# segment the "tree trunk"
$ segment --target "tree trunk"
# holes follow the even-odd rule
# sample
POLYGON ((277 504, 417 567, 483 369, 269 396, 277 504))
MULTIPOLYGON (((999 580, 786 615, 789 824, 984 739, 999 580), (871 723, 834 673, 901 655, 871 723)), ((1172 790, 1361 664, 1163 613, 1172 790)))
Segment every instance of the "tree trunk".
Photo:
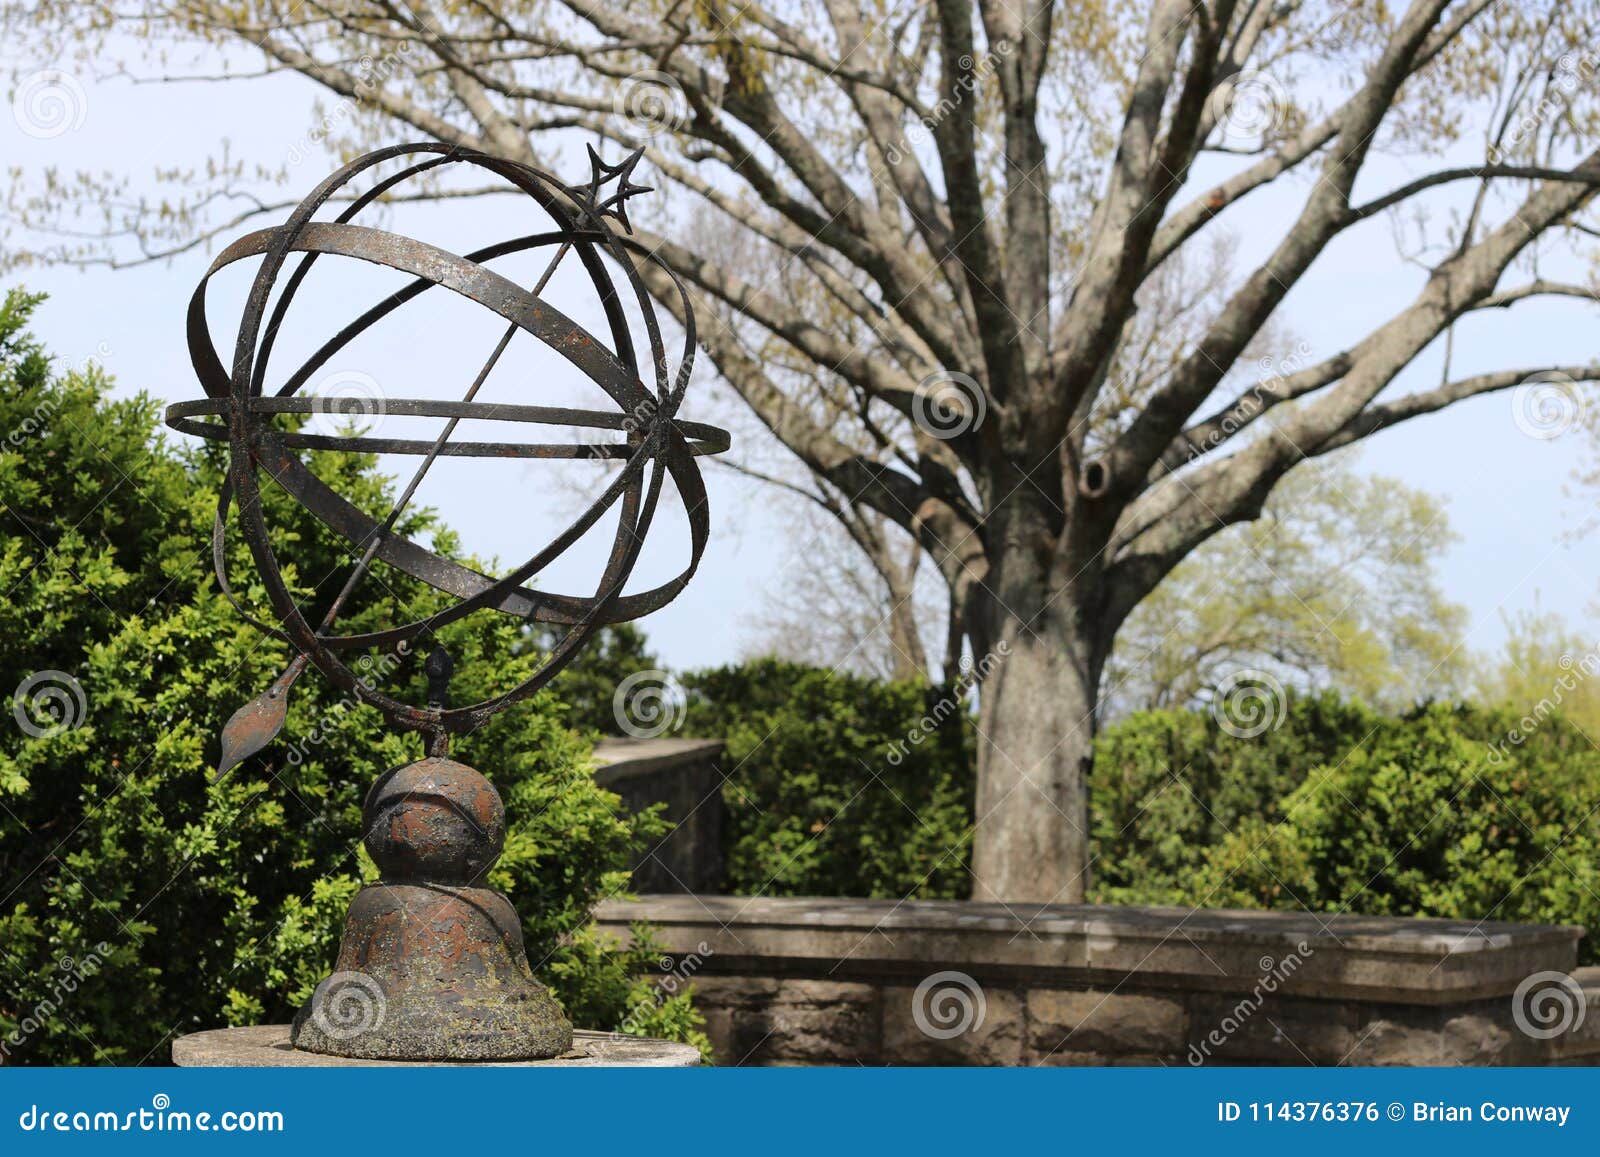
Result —
POLYGON ((1025 903, 1083 903, 1089 886, 1087 780, 1092 758, 1100 678, 1107 648, 1099 624, 1098 571, 1093 563, 1068 570, 1050 564, 1051 551, 1013 551, 990 573, 995 585, 984 584, 983 644, 989 666, 981 673, 973 899, 1025 903))

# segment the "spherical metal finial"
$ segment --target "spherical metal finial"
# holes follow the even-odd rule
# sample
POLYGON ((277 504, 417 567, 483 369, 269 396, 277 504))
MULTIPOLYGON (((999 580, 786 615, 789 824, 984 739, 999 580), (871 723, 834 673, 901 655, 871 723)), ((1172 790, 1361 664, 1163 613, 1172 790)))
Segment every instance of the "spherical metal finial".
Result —
POLYGON ((474 730, 496 711, 546 686, 594 630, 643 616, 671 602, 695 572, 709 533, 706 493, 694 458, 728 448, 724 430, 676 418, 694 362, 695 326, 688 293, 667 265, 627 234, 626 199, 645 190, 630 179, 640 154, 609 166, 590 148, 591 181, 574 188, 534 168, 461 148, 427 143, 389 147, 354 160, 323 181, 280 226, 242 236, 217 257, 190 301, 188 327, 190 354, 207 398, 169 406, 166 420, 177 430, 228 443, 231 462, 215 522, 214 559, 222 590, 257 628, 290 644, 299 656, 270 690, 238 712, 225 729, 219 774, 268 743, 282 726, 288 689, 309 662, 342 690, 382 711, 393 726, 432 734, 434 754, 442 754, 444 734, 474 730), (329 434, 274 426, 276 416, 329 412, 329 400, 300 395, 301 388, 356 336, 428 290, 441 286, 496 313, 508 323, 506 335, 461 401, 388 399, 385 414, 447 420, 434 440, 329 434), (398 516, 432 462, 441 456, 619 461, 622 469, 592 505, 532 558, 494 579, 395 533, 398 516), (423 706, 402 701, 352 670, 352 658, 377 649, 403 653, 435 642, 435 631, 482 608, 567 629, 543 664, 523 682, 481 702, 451 707, 440 693, 423 706), (353 222, 363 210, 407 181, 446 166, 465 165, 498 178, 533 201, 551 227, 459 256, 419 240, 353 222), (269 359, 288 310, 313 264, 324 258, 353 259, 410 274, 413 281, 367 309, 325 342, 272 395, 264 392, 269 359), (352 547, 358 562, 344 589, 318 624, 312 622, 283 577, 259 496, 263 472, 352 547), (519 332, 533 336, 609 395, 616 410, 477 402, 476 393, 510 339, 519 332), (376 520, 327 487, 302 460, 301 452, 344 451, 417 456, 422 462, 388 518, 376 520), (375 560, 384 562, 457 600, 428 618, 361 633, 336 633, 332 628, 347 599, 375 560), (689 562, 677 576, 646 591, 624 593, 668 479, 681 495, 689 528, 689 562), (613 508, 620 514, 604 572, 592 593, 553 593, 528 584, 613 508), (224 359, 213 345, 206 317, 207 286, 217 272, 247 258, 260 258, 231 357, 224 359), (541 296, 555 264, 571 252, 597 293, 609 341, 589 332, 541 296), (462 420, 489 420, 612 432, 612 440, 529 443, 452 440, 462 420), (277 624, 251 616, 232 594, 224 542, 231 514, 250 550, 277 624), (526 288, 488 267, 497 257, 549 249, 554 260, 536 285, 526 288), (647 283, 670 298, 685 335, 673 367, 647 283), (404 165, 357 195, 349 186, 391 160, 404 165), (331 220, 314 219, 336 197, 350 202, 331 220))
POLYGON ((466 885, 480 881, 503 851, 506 832, 505 813, 499 795, 483 775, 472 768, 447 758, 428 758, 391 771, 374 784, 363 807, 364 845, 386 880, 426 880, 437 883, 466 885))

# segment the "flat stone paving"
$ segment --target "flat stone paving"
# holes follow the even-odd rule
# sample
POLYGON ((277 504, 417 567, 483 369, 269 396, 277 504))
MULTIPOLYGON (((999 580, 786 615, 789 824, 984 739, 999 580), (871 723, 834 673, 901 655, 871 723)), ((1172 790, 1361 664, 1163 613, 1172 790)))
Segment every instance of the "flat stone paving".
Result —
POLYGON ((206 1030, 178 1038, 172 1045, 172 1060, 180 1067, 633 1067, 695 1067, 701 1063, 697 1048, 687 1044, 582 1030, 575 1031, 573 1052, 546 1060, 508 1062, 384 1061, 340 1058, 295 1050, 289 1043, 290 1025, 265 1025, 206 1030))

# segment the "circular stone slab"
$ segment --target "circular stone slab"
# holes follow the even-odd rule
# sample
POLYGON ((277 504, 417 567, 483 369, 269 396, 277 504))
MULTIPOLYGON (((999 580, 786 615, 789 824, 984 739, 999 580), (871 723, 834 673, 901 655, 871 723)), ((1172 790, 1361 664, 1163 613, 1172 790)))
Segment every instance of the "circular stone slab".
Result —
POLYGON ((266 1025, 206 1030, 175 1039, 171 1050, 173 1062, 179 1067, 542 1067, 582 1067, 605 1066, 644 1067, 695 1067, 701 1063, 697 1048, 686 1044, 577 1029, 571 1053, 545 1060, 503 1062, 400 1061, 352 1059, 305 1052, 289 1045, 289 1025, 266 1025))

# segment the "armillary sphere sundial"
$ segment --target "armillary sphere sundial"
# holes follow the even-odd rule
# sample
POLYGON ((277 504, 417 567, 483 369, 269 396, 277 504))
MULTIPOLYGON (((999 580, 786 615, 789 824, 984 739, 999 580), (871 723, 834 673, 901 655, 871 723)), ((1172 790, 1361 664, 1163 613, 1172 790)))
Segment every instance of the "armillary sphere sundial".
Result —
POLYGON ((284 724, 290 688, 310 664, 341 690, 381 711, 391 726, 424 735, 425 756, 378 778, 364 804, 365 843, 382 876, 352 900, 336 969, 294 1019, 293 1044, 311 1052, 368 1059, 513 1060, 558 1056, 571 1046, 572 1027, 529 968, 515 911, 484 879, 505 843, 505 816, 500 797, 481 773, 449 758, 449 740, 547 684, 601 626, 635 619, 670 602, 692 577, 708 537, 707 496, 694 458, 729 447, 724 430, 677 419, 693 363, 695 328, 689 297, 671 269, 632 238, 625 203, 644 188, 631 182, 640 152, 609 166, 590 148, 590 179, 577 188, 526 165, 459 148, 424 142, 381 149, 346 164, 316 187, 281 225, 241 236, 217 257, 188 305, 188 344, 206 398, 169 407, 166 421, 180 431, 228 443, 230 459, 214 527, 214 562, 220 586, 242 615, 267 634, 286 641, 298 655, 268 690, 236 712, 223 729, 219 777, 272 741, 284 724), (498 313, 507 328, 458 401, 389 399, 384 414, 445 420, 435 439, 419 440, 280 429, 274 417, 327 412, 330 401, 300 394, 313 375, 364 330, 438 286, 498 313), (394 529, 428 470, 440 456, 614 460, 622 466, 595 502, 530 559, 493 579, 404 537, 394 529), (566 630, 534 675, 488 700, 458 707, 447 704, 451 660, 437 645, 427 659, 428 702, 414 705, 393 697, 353 669, 375 650, 426 648, 439 628, 484 609, 566 630), (445 166, 472 166, 532 198, 546 228, 460 256, 415 239, 354 222, 359 214, 404 183, 445 166), (414 279, 360 314, 327 340, 270 395, 265 390, 269 357, 288 310, 313 264, 326 257, 349 258, 396 270, 414 279), (313 624, 282 575, 260 499, 263 474, 351 545, 353 569, 327 610, 313 624), (491 371, 519 330, 539 340, 611 397, 615 412, 475 401, 491 371), (300 457, 302 450, 414 455, 421 460, 385 518, 374 519, 323 483, 300 457), (335 633, 337 621, 376 559, 455 598, 429 618, 364 633, 335 633), (690 536, 690 562, 676 577, 647 591, 624 593, 668 479, 683 498, 690 536), (526 586, 615 506, 621 513, 604 572, 593 594, 557 594, 526 586), (207 284, 218 271, 246 258, 260 258, 228 363, 212 344, 206 313, 207 284), (610 342, 585 330, 541 296, 561 260, 580 261, 597 295, 610 342), (459 423, 478 419, 608 432, 604 440, 532 443, 454 440, 459 423), (224 538, 233 513, 277 622, 255 618, 234 598, 224 538), (494 258, 541 249, 551 253, 543 275, 526 288, 486 266, 494 258), (646 280, 674 300, 685 337, 672 368, 646 280), (388 161, 399 166, 357 195, 351 185, 388 161), (331 220, 315 219, 332 204, 344 206, 331 220))

